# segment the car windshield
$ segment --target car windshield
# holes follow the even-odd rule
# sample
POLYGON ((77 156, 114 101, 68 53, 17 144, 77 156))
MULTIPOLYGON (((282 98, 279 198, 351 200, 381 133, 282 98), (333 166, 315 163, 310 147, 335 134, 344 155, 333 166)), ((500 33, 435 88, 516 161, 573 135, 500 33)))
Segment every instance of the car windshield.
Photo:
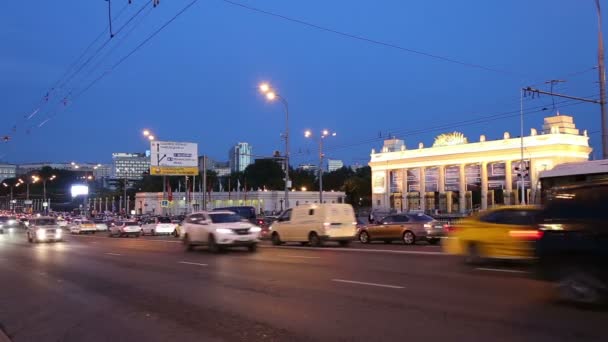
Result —
POLYGON ((411 221, 418 222, 425 222, 431 221, 435 220, 431 217, 427 215, 420 213, 418 214, 412 214, 408 215, 411 221))
POLYGON ((5 216, 0 216, 0 223, 5 222, 7 222, 9 219, 9 217, 5 216))
POLYGON ((167 217, 160 217, 158 220, 159 223, 171 223, 171 219, 167 217))
POLYGON ((35 221, 35 225, 37 226, 52 225, 56 225, 56 220, 51 218, 45 219, 47 218, 42 218, 44 219, 36 219, 35 221))
POLYGON ((209 215, 213 223, 228 223, 239 222, 244 219, 240 216, 236 214, 232 213, 211 213, 209 215))

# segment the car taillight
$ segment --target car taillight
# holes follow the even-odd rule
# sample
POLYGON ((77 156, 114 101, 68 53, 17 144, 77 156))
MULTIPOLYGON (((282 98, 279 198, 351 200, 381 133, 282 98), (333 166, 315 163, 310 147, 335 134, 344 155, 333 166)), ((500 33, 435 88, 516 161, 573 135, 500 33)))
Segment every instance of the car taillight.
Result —
POLYGON ((539 230, 511 230, 508 235, 514 238, 530 240, 537 240, 543 237, 543 232, 539 230))
POLYGON ((456 227, 449 224, 444 224, 443 226, 444 230, 448 233, 451 233, 456 231, 456 227))

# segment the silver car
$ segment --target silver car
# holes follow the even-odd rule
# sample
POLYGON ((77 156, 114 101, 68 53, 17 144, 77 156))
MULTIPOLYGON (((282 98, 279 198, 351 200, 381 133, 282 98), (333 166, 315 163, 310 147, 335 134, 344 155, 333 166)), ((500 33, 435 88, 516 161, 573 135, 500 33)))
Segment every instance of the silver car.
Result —
POLYGON ((49 217, 38 217, 34 219, 31 219, 28 227, 26 231, 28 242, 33 243, 53 241, 61 241, 63 232, 61 228, 58 224, 55 218, 49 217))
POLYGON ((373 241, 383 241, 387 243, 394 241, 400 241, 407 245, 412 245, 419 241, 426 241, 431 244, 436 244, 444 234, 444 228, 442 223, 435 220, 431 217, 422 213, 410 214, 401 213, 392 215, 382 218, 378 224, 364 225, 358 228, 357 236, 360 242, 365 243, 369 243, 373 241))

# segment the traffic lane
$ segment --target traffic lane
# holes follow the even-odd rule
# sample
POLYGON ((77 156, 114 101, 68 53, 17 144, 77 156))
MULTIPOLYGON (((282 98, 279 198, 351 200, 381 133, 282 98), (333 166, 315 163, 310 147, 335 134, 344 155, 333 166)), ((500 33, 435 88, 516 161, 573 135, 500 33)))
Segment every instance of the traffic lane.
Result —
POLYGON ((146 340, 153 341, 182 340, 298 340, 297 336, 291 336, 279 330, 256 321, 249 321, 222 309, 221 307, 195 306, 182 292, 175 289, 163 290, 168 284, 176 281, 170 273, 170 277, 163 276, 162 272, 150 272, 149 267, 123 259, 123 263, 108 262, 118 260, 110 255, 98 255, 97 249, 74 242, 69 245, 60 243, 32 245, 18 242, 1 244, 0 272, 10 281, 0 282, 0 321, 15 341, 63 340, 68 341, 146 340), (82 257, 82 251, 90 251, 89 255, 82 257))
MULTIPOLYGON (((185 280, 179 284, 188 287, 203 280, 206 287, 224 299, 217 305, 239 308, 239 314, 263 317, 272 326, 283 326, 306 337, 306 329, 302 330, 302 322, 315 327, 316 337, 337 338, 345 336, 377 339, 378 335, 351 323, 359 324, 363 315, 368 323, 381 328, 385 335, 399 339, 403 320, 420 330, 415 333, 420 337, 472 337, 484 330, 488 338, 494 338, 493 332, 503 330, 508 339, 514 337, 512 330, 523 336, 543 337, 548 340, 555 338, 551 331, 535 320, 531 324, 517 311, 516 320, 503 313, 512 311, 514 305, 524 308, 523 312, 530 311, 528 300, 532 297, 541 317, 547 316, 542 298, 543 287, 537 284, 521 284, 522 279, 512 279, 456 273, 449 277, 435 264, 429 264, 425 259, 438 261, 446 258, 387 256, 380 259, 380 255, 349 257, 359 268, 364 263, 379 264, 399 271, 398 265, 405 265, 402 277, 386 272, 351 271, 348 262, 336 260, 336 255, 343 257, 347 254, 311 249, 304 259, 288 251, 268 249, 268 252, 285 252, 295 258, 278 258, 263 251, 254 255, 239 252, 222 255, 211 255, 203 251, 187 254, 189 258, 204 258, 209 267, 198 267, 196 260, 178 267, 168 267, 157 272, 163 274, 173 272, 172 277, 182 277, 181 272, 192 272, 197 278, 185 280), (432 279, 428 276, 414 276, 420 267, 425 270, 435 269, 443 279, 432 279), (452 328, 449 333, 433 331, 437 323, 437 317, 451 322, 439 322, 443 326, 452 328), (514 290, 526 289, 528 296, 514 297, 514 290), (279 310, 281 306, 299 308, 298 312, 279 310), (324 259, 335 262, 333 267, 319 264, 324 259), (328 316, 347 320, 337 322, 333 319, 327 320, 328 316), (371 309, 375 315, 370 319, 367 314, 371 309), (469 330, 461 328, 473 325, 469 330), (511 324, 519 329, 510 329, 511 324)), ((575 327, 574 331, 579 334, 583 331, 594 331, 594 320, 584 316, 588 321, 587 326, 575 327)), ((139 269, 149 267, 129 260, 128 268, 139 269)), ((216 295, 205 299, 205 303, 217 301, 216 295)), ((567 310, 560 315, 568 315, 573 313, 567 310)), ((556 316, 559 322, 566 317, 556 316)), ((568 330, 559 332, 568 336, 568 330)), ((125 240, 134 243, 136 239, 125 240)), ((577 325, 580 319, 573 319, 577 325)))

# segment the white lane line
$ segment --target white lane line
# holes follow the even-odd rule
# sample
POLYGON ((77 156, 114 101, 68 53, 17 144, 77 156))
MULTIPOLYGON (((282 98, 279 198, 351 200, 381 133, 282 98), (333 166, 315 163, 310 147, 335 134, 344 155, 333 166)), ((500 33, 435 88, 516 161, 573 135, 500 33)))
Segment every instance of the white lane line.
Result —
POLYGON ((121 256, 123 254, 111 253, 104 253, 107 255, 117 256, 121 256))
POLYGON ((388 288, 397 289, 403 289, 406 287, 393 285, 375 283, 363 282, 350 280, 338 279, 332 279, 332 281, 337 282, 354 284, 372 286, 388 288))
POLYGON ((259 245, 259 247, 266 248, 294 249, 306 250, 311 251, 328 251, 351 252, 377 253, 401 254, 412 255, 426 255, 447 256, 451 255, 441 252, 419 251, 408 251, 394 250, 372 249, 343 248, 322 247, 320 248, 305 247, 291 246, 271 246, 259 245))
POLYGON ((504 269, 490 268, 475 268, 476 270, 485 271, 498 272, 513 273, 526 274, 530 273, 529 271, 515 270, 504 269))
POLYGON ((208 266, 207 264, 191 262, 184 261, 180 261, 177 263, 190 265, 203 266, 208 266))
POLYGON ((300 256, 296 255, 292 256, 288 255, 276 255, 280 257, 292 258, 296 258, 313 259, 320 259, 320 257, 312 256, 300 256))

